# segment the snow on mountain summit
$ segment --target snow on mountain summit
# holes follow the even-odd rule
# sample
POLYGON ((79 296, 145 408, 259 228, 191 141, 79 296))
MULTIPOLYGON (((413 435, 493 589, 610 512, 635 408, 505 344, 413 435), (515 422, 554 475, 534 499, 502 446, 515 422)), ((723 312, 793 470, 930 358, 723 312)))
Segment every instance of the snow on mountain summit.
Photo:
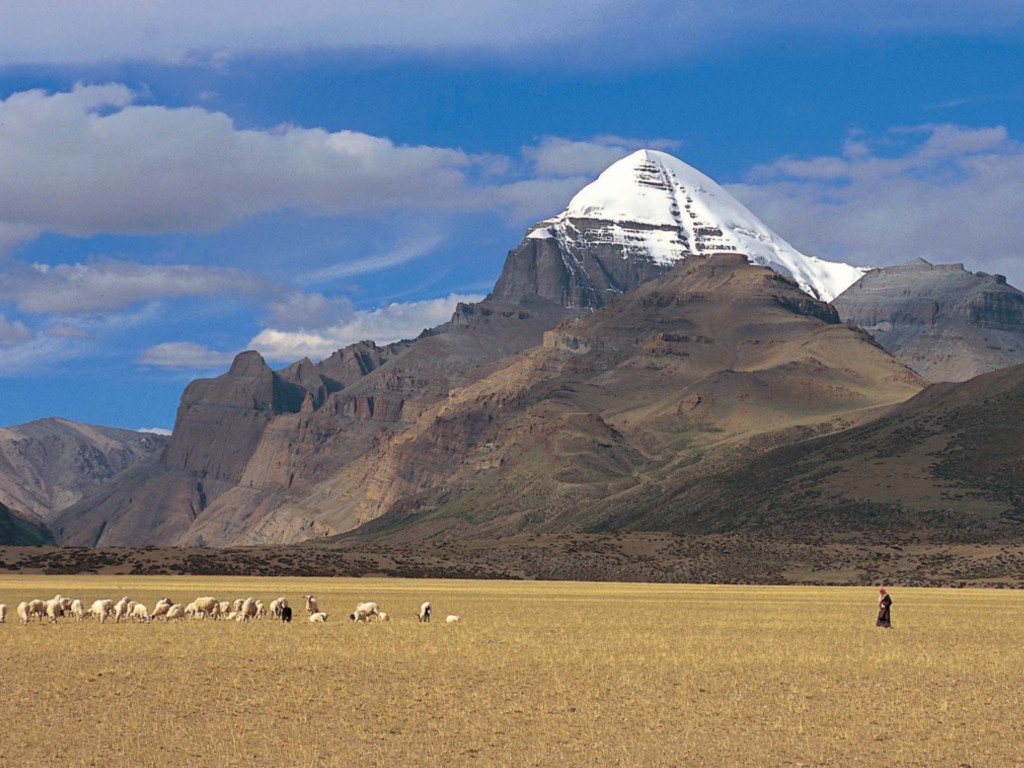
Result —
POLYGON ((768 228, 763 222, 707 175, 665 152, 642 149, 612 164, 598 178, 575 195, 561 214, 536 225, 527 233, 527 238, 556 239, 564 245, 589 246, 604 244, 621 246, 624 258, 641 258, 665 267, 692 256, 728 251, 745 254, 751 263, 767 266, 794 279, 805 292, 829 302, 860 278, 868 269, 804 255, 768 228))

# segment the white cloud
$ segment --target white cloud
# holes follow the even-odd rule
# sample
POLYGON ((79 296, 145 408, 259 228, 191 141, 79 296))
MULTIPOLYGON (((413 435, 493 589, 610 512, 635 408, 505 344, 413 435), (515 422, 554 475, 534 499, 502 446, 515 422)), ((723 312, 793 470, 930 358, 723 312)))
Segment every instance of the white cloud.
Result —
POLYGON ((1020 201, 1024 199, 1024 145, 1009 138, 1005 128, 969 129, 946 124, 894 129, 876 140, 861 136, 851 137, 839 155, 806 159, 784 158, 753 170, 747 183, 728 188, 777 232, 805 252, 855 264, 883 266, 923 258, 935 263, 964 263, 970 269, 1005 274, 1013 284, 1024 288, 1024 218, 1020 214, 1020 201))
POLYGON ((0 314, 0 346, 12 346, 33 339, 36 333, 19 321, 9 321, 4 315, 0 314))
POLYGON ((407 303, 395 303, 371 311, 357 311, 343 321, 326 327, 289 331, 273 328, 266 328, 250 341, 248 348, 256 349, 269 361, 288 362, 307 357, 315 360, 325 358, 338 349, 361 340, 372 340, 383 344, 418 336, 423 330, 449 321, 458 302, 479 302, 483 296, 453 294, 443 298, 407 303))
POLYGON ((50 266, 40 264, 15 269, 4 275, 0 287, 0 297, 14 301, 22 312, 76 314, 113 312, 143 301, 186 296, 217 296, 227 294, 255 294, 268 290, 264 281, 233 269, 206 268, 187 265, 154 266, 122 261, 105 260, 93 263, 50 266))
MULTIPOLYGON (((489 204, 471 191, 466 175, 474 170, 474 159, 459 150, 424 146, 397 146, 389 140, 356 132, 285 126, 270 131, 238 130, 227 115, 202 109, 135 105, 135 94, 121 84, 77 87, 69 92, 50 94, 38 90, 17 93, 0 102, 0 245, 17 237, 27 238, 42 230, 74 235, 100 233, 149 234, 222 228, 258 214, 292 208, 315 214, 361 213, 370 215, 405 207, 426 210, 478 209, 489 204)), ((491 168, 494 158, 481 158, 481 168, 491 168)))
POLYGON ((138 360, 140 365, 164 368, 203 371, 224 368, 230 364, 238 352, 219 352, 191 342, 168 342, 155 345, 143 351, 138 360))
POLYGON ((885 37, 934 33, 1006 35, 1021 31, 1021 14, 1015 0, 905 0, 897 5, 881 0, 862 0, 857 3, 820 0, 812 4, 780 0, 715 0, 642 0, 627 4, 607 0, 438 0, 426 4, 418 0, 392 0, 386 3, 361 3, 308 0, 300 4, 253 0, 245 3, 184 0, 174 3, 141 3, 130 0, 109 0, 101 4, 58 0, 0 0, 0 60, 10 64, 55 62, 74 63, 130 59, 154 60, 221 67, 231 66, 232 57, 255 52, 387 49, 451 55, 451 51, 483 52, 532 63, 538 47, 589 66, 606 66, 626 60, 693 57, 714 49, 725 40, 743 40, 769 35, 819 31, 885 37))
POLYGON ((164 436, 169 436, 172 434, 172 430, 166 428, 154 427, 148 428, 140 428, 136 430, 141 433, 152 434, 164 436))
POLYGON ((677 149, 680 142, 667 139, 631 139, 613 136, 601 136, 585 141, 549 136, 543 138, 537 146, 523 148, 523 155, 533 163, 536 173, 541 176, 586 176, 595 177, 611 164, 641 148, 656 149, 671 151, 677 149))
POLYGON ((268 307, 269 313, 269 323, 276 328, 285 329, 296 329, 327 326, 352 313, 352 303, 347 298, 329 299, 318 293, 310 294, 294 291, 278 299, 271 301, 268 307))

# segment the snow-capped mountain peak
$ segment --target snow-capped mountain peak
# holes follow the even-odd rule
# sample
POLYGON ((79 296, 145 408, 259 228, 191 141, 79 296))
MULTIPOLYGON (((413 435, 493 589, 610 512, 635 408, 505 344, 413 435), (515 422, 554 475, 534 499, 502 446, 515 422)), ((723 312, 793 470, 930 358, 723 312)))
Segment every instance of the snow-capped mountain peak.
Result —
POLYGON ((527 239, 554 239, 566 250, 611 246, 621 250, 622 258, 644 260, 664 268, 689 257, 729 251, 745 254, 750 262, 769 267, 794 279, 805 292, 829 302, 860 278, 868 269, 824 260, 802 254, 777 235, 715 181, 693 167, 664 152, 642 149, 612 164, 598 178, 575 195, 561 214, 536 225, 527 233, 527 239))

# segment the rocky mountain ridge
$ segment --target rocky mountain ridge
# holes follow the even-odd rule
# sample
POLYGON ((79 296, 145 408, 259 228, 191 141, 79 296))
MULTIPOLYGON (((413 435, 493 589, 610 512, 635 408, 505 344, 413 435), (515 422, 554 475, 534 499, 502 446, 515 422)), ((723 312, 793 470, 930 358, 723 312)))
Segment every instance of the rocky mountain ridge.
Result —
POLYGON ((1024 363, 1024 293, 1008 284, 1003 276, 968 272, 961 264, 933 265, 921 258, 910 263, 871 271, 837 298, 834 303, 844 321, 863 327, 889 352, 932 382, 963 381, 983 373, 1024 363))

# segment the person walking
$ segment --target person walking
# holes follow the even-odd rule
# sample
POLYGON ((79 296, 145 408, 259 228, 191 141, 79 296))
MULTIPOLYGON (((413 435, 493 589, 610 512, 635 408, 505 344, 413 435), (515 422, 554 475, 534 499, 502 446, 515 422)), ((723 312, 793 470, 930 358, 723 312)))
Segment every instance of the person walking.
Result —
POLYGON ((892 600, 884 587, 881 587, 879 591, 878 617, 876 623, 876 627, 880 627, 891 628, 891 615, 890 615, 892 600))

